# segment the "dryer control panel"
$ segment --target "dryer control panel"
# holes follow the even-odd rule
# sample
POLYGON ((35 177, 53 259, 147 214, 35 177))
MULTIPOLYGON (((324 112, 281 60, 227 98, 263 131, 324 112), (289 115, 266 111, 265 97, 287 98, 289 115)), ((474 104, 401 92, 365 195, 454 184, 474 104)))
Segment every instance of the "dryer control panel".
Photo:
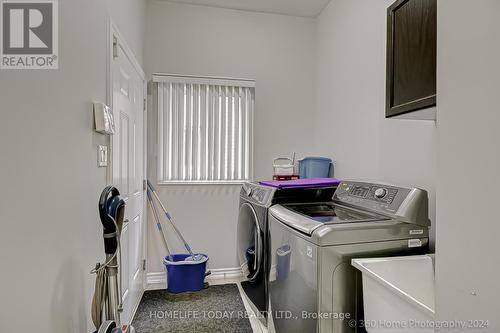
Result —
POLYGON ((240 198, 251 201, 259 205, 269 207, 275 204, 281 203, 316 202, 322 202, 331 201, 337 186, 325 186, 302 188, 278 188, 262 185, 256 182, 247 182, 243 184, 240 194, 240 198))
POLYGON ((428 218, 428 199, 427 192, 421 189, 410 187, 404 187, 386 184, 355 181, 343 181, 339 186, 334 196, 333 201, 351 207, 368 210, 391 218, 397 220, 424 226, 429 226, 430 222, 428 218))
POLYGON ((261 186, 257 184, 249 182, 243 184, 240 195, 244 197, 253 199, 257 203, 264 206, 269 205, 273 195, 276 189, 261 186))

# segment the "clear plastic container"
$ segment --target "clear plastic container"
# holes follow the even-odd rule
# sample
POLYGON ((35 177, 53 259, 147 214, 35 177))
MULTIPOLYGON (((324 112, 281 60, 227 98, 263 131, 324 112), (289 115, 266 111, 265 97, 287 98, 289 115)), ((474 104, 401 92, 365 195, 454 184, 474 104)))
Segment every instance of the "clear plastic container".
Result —
POLYGON ((273 162, 273 174, 276 176, 292 176, 294 173, 294 166, 292 160, 288 158, 284 158, 280 157, 281 158, 275 158, 273 162))

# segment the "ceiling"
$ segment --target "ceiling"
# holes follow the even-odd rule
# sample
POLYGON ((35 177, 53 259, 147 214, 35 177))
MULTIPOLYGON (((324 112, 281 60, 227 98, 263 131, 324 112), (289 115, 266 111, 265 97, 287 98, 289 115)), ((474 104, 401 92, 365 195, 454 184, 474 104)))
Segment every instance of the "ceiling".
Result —
POLYGON ((323 9, 331 0, 165 0, 171 2, 191 4, 234 9, 251 11, 272 13, 306 17, 315 17, 320 14, 323 9))

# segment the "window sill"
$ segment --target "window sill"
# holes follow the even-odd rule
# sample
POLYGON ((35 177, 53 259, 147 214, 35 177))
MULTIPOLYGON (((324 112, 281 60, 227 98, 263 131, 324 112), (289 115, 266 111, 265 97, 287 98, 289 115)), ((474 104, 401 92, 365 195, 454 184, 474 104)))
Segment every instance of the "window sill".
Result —
POLYGON ((157 183, 159 186, 170 185, 242 185, 250 180, 238 180, 236 181, 161 181, 157 183))

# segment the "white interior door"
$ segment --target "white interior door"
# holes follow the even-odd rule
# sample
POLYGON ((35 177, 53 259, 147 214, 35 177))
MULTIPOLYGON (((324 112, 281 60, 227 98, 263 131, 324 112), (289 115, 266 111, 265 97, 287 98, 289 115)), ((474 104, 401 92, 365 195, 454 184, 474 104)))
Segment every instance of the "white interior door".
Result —
POLYGON ((145 170, 145 134, 144 130, 145 104, 145 86, 144 75, 125 45, 124 41, 120 39, 117 33, 113 33, 113 54, 111 67, 112 85, 112 104, 116 128, 116 132, 112 139, 112 177, 113 183, 119 190, 126 202, 125 217, 125 223, 122 231, 121 242, 122 255, 121 260, 121 279, 123 304, 122 323, 129 323, 133 312, 139 301, 144 289, 145 272, 143 268, 145 232, 144 211, 145 199, 143 183, 145 170))

